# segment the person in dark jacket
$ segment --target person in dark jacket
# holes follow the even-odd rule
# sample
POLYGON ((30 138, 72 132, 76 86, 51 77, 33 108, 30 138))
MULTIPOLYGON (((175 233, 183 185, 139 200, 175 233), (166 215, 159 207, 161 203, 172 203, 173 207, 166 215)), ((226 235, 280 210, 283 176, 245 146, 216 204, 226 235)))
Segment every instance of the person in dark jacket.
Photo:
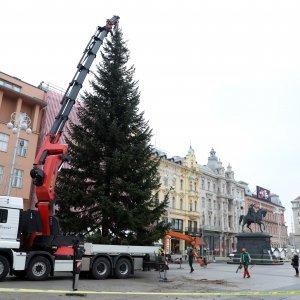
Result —
POLYGON ((250 273, 249 275, 248 267, 251 262, 251 258, 249 254, 246 250, 246 248, 242 248, 242 254, 240 260, 240 264, 243 265, 244 269, 244 272, 243 277, 245 278, 247 275, 247 278, 250 278, 250 273))
POLYGON ((192 244, 188 246, 187 249, 188 260, 190 268, 190 272, 191 274, 194 270, 193 266, 194 254, 194 249, 192 244))
POLYGON ((298 270, 299 266, 299 258, 297 254, 293 254, 295 255, 293 256, 291 265, 292 265, 296 272, 295 277, 299 277, 299 268, 298 270))

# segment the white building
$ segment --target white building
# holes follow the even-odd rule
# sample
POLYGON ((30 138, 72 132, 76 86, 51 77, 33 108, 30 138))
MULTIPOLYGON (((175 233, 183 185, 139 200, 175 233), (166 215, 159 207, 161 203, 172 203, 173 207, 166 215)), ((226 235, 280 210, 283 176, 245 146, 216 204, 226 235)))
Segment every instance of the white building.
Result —
POLYGON ((292 201, 291 200, 292 206, 293 217, 294 227, 294 241, 295 245, 294 245, 296 249, 300 249, 300 196, 297 197, 297 198, 292 201))
POLYGON ((215 150, 211 149, 208 159, 207 165, 199 165, 200 171, 200 198, 201 196, 200 205, 200 213, 201 225, 204 240, 207 244, 207 251, 212 255, 221 256, 225 256, 235 249, 235 241, 234 237, 239 231, 239 218, 242 213, 243 215, 244 199, 244 187, 242 182, 237 182, 234 177, 234 172, 229 164, 225 171, 221 161, 217 158, 215 150))

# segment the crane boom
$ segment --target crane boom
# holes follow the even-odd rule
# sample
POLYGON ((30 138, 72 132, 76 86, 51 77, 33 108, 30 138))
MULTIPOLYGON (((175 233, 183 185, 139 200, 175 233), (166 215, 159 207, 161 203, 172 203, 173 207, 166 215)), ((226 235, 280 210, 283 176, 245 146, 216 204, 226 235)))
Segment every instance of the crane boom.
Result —
POLYGON ((200 265, 201 267, 205 267, 205 263, 204 262, 200 257, 197 252, 197 247, 200 246, 204 246, 206 245, 202 238, 196 237, 194 237, 177 232, 173 231, 166 231, 165 234, 166 235, 182 240, 184 240, 190 243, 193 247, 193 253, 195 258, 200 265))
POLYGON ((36 188, 37 208, 40 215, 42 226, 42 230, 41 235, 49 236, 51 231, 50 224, 50 218, 53 214, 53 202, 55 198, 55 186, 59 170, 64 162, 68 160, 68 146, 65 144, 58 144, 66 122, 85 79, 101 45, 108 34, 112 33, 112 29, 118 25, 119 17, 114 15, 112 18, 107 20, 105 26, 101 27, 97 27, 96 33, 90 39, 77 66, 77 70, 64 95, 61 102, 61 108, 48 134, 35 159, 33 168, 30 173, 36 188))

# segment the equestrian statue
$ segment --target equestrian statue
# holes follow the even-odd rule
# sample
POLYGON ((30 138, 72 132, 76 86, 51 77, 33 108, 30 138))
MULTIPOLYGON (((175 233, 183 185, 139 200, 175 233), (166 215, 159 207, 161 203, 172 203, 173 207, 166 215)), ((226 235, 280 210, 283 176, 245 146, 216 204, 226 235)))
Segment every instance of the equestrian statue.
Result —
POLYGON ((251 224, 254 223, 258 224, 260 228, 260 231, 263 232, 262 226, 262 224, 265 231, 265 224, 263 223, 263 219, 266 215, 267 214, 267 210, 265 208, 261 208, 256 211, 255 210, 255 205, 253 204, 252 203, 249 207, 247 215, 241 215, 239 220, 239 224, 243 223, 242 224, 242 232, 244 232, 244 225, 247 224, 247 228, 252 232, 252 230, 250 227, 251 224))

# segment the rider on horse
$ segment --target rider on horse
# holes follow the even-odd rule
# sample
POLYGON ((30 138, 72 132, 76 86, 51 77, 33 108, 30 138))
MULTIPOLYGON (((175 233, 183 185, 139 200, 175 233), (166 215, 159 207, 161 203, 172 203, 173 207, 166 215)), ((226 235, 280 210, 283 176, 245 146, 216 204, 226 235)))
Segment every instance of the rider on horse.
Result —
POLYGON ((261 233, 263 230, 261 226, 262 226, 262 224, 265 231, 265 226, 263 222, 263 218, 265 217, 267 213, 267 209, 263 208, 261 208, 256 211, 255 210, 255 204, 250 204, 248 210, 247 216, 241 215, 239 220, 239 224, 242 224, 242 231, 244 231, 243 229, 245 224, 247 224, 247 228, 251 231, 252 231, 250 227, 249 226, 253 223, 255 223, 259 225, 261 233))
POLYGON ((254 207, 255 209, 255 204, 250 204, 250 205, 248 209, 247 218, 251 220, 255 223, 255 221, 256 213, 254 207))

